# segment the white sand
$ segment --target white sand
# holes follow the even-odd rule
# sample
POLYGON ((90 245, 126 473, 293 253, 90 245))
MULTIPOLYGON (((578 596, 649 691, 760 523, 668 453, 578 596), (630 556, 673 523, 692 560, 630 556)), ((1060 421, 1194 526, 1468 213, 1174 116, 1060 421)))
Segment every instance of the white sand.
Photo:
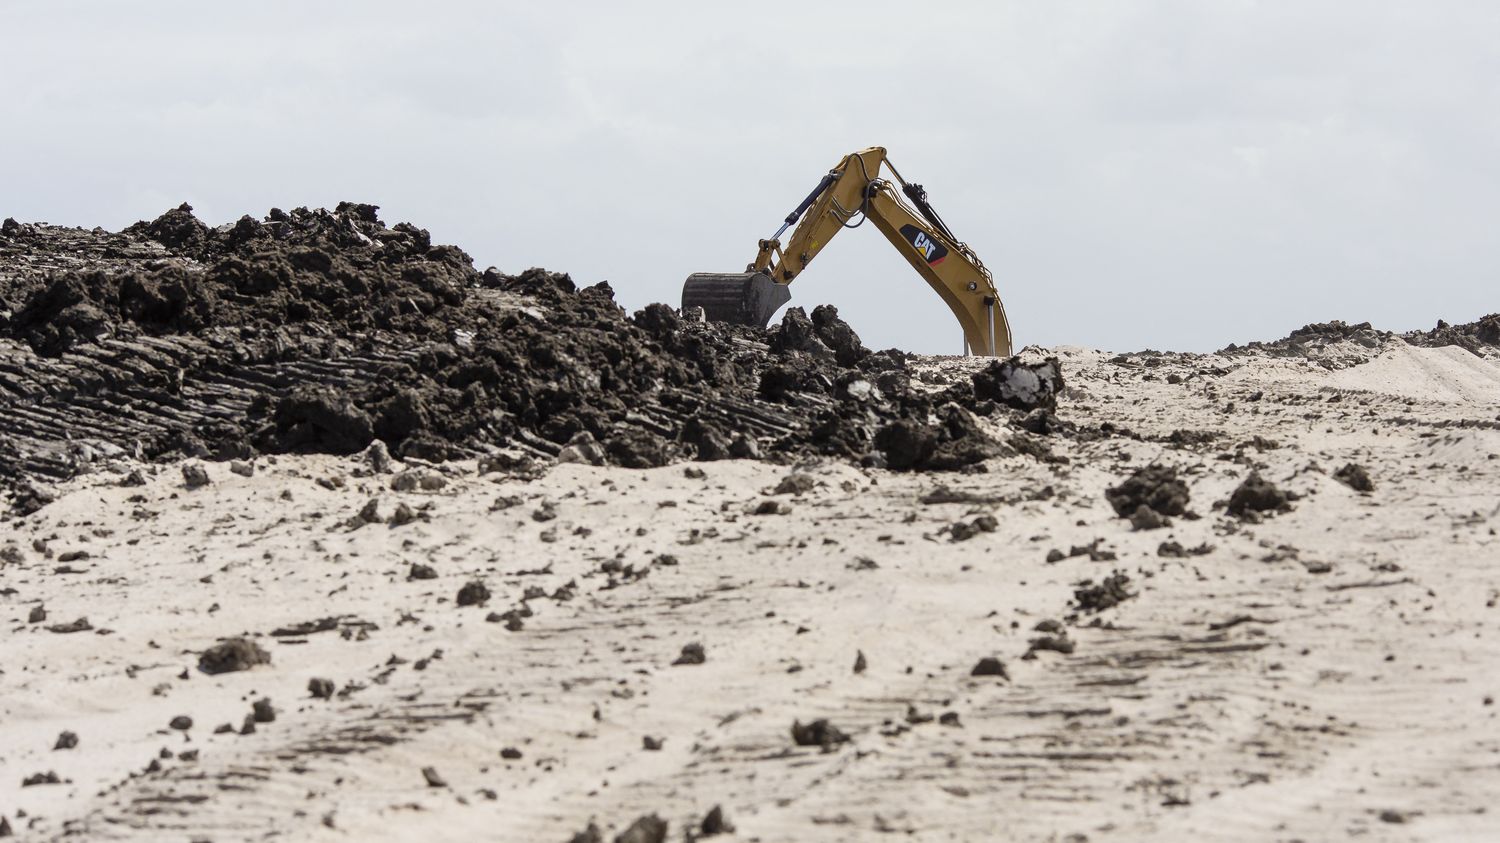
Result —
MULTIPOLYGON (((1063 350, 1069 386, 1059 417, 1091 429, 1105 422, 1143 436, 1047 436, 1066 466, 1018 456, 990 461, 987 474, 906 476, 825 462, 804 467, 819 483, 784 515, 747 515, 790 468, 740 462, 641 471, 566 465, 531 483, 449 465, 450 484, 436 493, 397 493, 350 458, 263 459, 251 479, 210 463, 211 487, 186 490, 178 466, 148 467, 145 488, 120 487, 118 473, 75 480, 54 505, 0 527, 23 561, 0 565, 7 636, 0 658, 0 809, 21 839, 260 840, 567 840, 595 818, 607 838, 653 811, 672 823, 671 840, 718 803, 746 840, 868 840, 890 831, 915 840, 1442 840, 1494 838, 1500 831, 1500 724, 1490 698, 1500 691, 1498 367, 1460 350, 1398 348, 1341 371, 1259 358, 1173 358, 1159 367, 1117 366, 1096 351, 1063 350), (1199 519, 1137 533, 1105 504, 1102 491, 1154 459, 1183 469, 1199 519), (1137 598, 1068 624, 1075 651, 1022 659, 1039 620, 1069 618, 1075 582, 1126 571, 1137 598), (1261 524, 1243 524, 1214 509, 1252 468, 1305 498, 1261 524), (272 665, 212 677, 197 671, 197 653, 230 635, 250 635, 272 654, 272 665), (791 742, 792 720, 828 717, 853 740, 827 753, 791 742), (526 587, 553 592, 576 581, 572 600, 534 599, 520 632, 484 619, 519 605, 526 587), (408 526, 345 525, 373 497, 386 517, 403 501, 425 516, 408 526), (280 712, 250 735, 212 733, 219 723, 238 725, 263 696, 280 712), (1098 541, 1118 560, 1044 562, 1048 551, 1098 541), (923 505, 917 498, 940 484, 992 498, 993 503, 923 505), (1330 477, 1346 461, 1367 466, 1377 490, 1362 496, 1330 477), (999 530, 954 543, 944 528, 990 512, 999 530), (1222 431, 1214 444, 1180 449, 1157 440, 1177 429, 1222 431), (474 578, 494 592, 488 607, 455 607, 455 594, 474 578), (1177 560, 1156 555, 1162 541, 1215 545, 1208 555, 1177 560), (650 573, 611 590, 600 565, 617 561, 650 573), (331 616, 338 629, 278 639, 272 630, 331 616), (308 697, 315 676, 358 691, 326 702, 308 697), (968 675, 983 656, 1003 659, 1010 681, 968 675), (909 706, 926 715, 955 712, 961 725, 907 724, 909 706), (705 665, 671 665, 688 642, 705 646, 705 665), (86 615, 94 630, 63 635, 45 629, 86 615), (51 770, 67 783, 21 788, 22 778, 51 770), (432 565, 437 579, 407 581, 412 562, 432 565), (78 734, 77 749, 52 751, 62 730, 78 734), (543 500, 555 503, 555 521, 532 519, 543 500), (177 714, 194 719, 187 734, 167 727, 177 714), (1282 447, 1235 449, 1257 435, 1282 447), (447 783, 431 788, 420 771, 430 765, 447 783), (491 511, 508 494, 523 503, 491 511)), ((931 359, 923 367, 961 378, 972 361, 931 359)))

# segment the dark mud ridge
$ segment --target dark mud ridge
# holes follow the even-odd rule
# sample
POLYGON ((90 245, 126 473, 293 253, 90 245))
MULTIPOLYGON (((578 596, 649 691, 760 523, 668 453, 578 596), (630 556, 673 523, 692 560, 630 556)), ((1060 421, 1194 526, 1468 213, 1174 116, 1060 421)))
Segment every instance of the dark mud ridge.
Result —
POLYGON ((1307 351, 1340 342, 1348 342, 1373 350, 1393 340, 1399 339, 1413 346, 1428 347, 1459 346, 1477 355, 1500 348, 1500 314, 1490 314, 1470 323, 1452 325, 1440 319, 1431 331, 1413 331, 1401 334, 1376 329, 1368 322, 1351 324, 1336 320, 1324 323, 1313 323, 1292 331, 1287 337, 1268 342, 1250 342, 1243 346, 1232 344, 1219 352, 1231 354, 1257 351, 1277 355, 1298 355, 1307 351))
POLYGON ((902 351, 870 352, 831 306, 793 310, 767 331, 687 320, 669 305, 653 304, 630 316, 615 301, 607 282, 579 288, 567 275, 534 268, 518 275, 478 270, 459 247, 432 244, 427 231, 408 224, 383 225, 374 206, 343 202, 334 211, 299 209, 210 229, 186 205, 117 233, 5 221, 0 230, 0 478, 23 511, 46 499, 33 482, 66 478, 110 457, 231 459, 286 452, 351 453, 380 439, 394 455, 431 461, 508 453, 519 463, 562 456, 643 468, 681 459, 766 458, 821 454, 911 470, 956 470, 1009 450, 979 430, 975 415, 1012 415, 1053 406, 1062 381, 1056 364, 996 363, 973 379, 939 392, 911 388, 902 351))

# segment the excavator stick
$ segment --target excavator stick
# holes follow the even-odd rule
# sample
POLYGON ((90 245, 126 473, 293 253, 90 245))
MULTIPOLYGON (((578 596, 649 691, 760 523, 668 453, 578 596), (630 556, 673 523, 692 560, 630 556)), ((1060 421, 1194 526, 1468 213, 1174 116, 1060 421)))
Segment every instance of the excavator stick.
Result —
POLYGON ((788 285, 775 283, 770 276, 762 272, 742 273, 694 273, 687 278, 682 292, 682 308, 684 312, 693 307, 702 307, 708 320, 765 328, 774 313, 791 298, 788 285))

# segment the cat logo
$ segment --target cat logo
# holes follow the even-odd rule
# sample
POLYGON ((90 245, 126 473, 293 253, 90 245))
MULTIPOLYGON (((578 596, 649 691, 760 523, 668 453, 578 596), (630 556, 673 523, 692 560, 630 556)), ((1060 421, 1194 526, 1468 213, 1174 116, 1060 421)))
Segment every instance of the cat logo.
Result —
POLYGON ((932 267, 941 263, 948 256, 948 249, 915 225, 908 224, 899 229, 902 235, 932 267))

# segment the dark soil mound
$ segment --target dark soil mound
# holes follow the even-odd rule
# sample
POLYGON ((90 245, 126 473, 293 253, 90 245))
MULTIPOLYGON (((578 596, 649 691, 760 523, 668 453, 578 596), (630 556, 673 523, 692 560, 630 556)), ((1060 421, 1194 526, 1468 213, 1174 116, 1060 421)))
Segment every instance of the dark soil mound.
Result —
POLYGON ((1283 511, 1289 508, 1290 497, 1283 491, 1257 473, 1252 473, 1232 493, 1227 506, 1227 513, 1244 518, 1251 513, 1258 513, 1283 511))
MULTIPOLYGON (((131 452, 149 458, 186 455, 221 459, 290 451, 351 453, 379 440, 395 455, 445 459, 513 449, 551 457, 568 447, 623 466, 651 467, 679 458, 773 457, 825 454, 905 469, 953 470, 1004 452, 980 429, 974 414, 1008 413, 964 383, 939 393, 910 389, 902 352, 869 352, 834 307, 793 308, 769 331, 687 321, 660 303, 628 316, 606 282, 580 288, 568 275, 534 268, 518 275, 476 270, 462 249, 433 244, 427 231, 408 224, 383 225, 374 206, 343 202, 332 211, 300 208, 210 229, 183 206, 116 234, 15 223, 0 240, 0 477, 66 476, 101 458, 131 452)), ((1028 366, 1009 360, 1005 383, 1035 383, 1035 398, 1050 407, 1061 381, 1055 363, 1028 366)))
POLYGON ((1377 348, 1395 337, 1393 333, 1376 329, 1368 322, 1349 324, 1339 320, 1309 324, 1291 332, 1287 337, 1269 342, 1255 341, 1242 346, 1231 344, 1219 353, 1231 353, 1257 350, 1277 356, 1297 356, 1335 343, 1347 341, 1372 349, 1377 348))
POLYGON ((1352 463, 1347 463, 1334 473, 1333 477, 1356 491, 1365 492, 1373 492, 1374 484, 1366 468, 1358 464, 1352 463))
POLYGON ((1401 335, 1404 340, 1413 345, 1427 347, 1459 346, 1479 355, 1486 348, 1500 348, 1500 314, 1490 314, 1470 323, 1455 325, 1439 320, 1435 328, 1426 332, 1412 332, 1401 335))
POLYGON ((1132 518, 1140 507, 1146 507, 1162 515, 1173 516, 1183 515, 1189 501, 1189 493, 1186 484, 1178 478, 1176 469, 1168 466, 1153 464, 1138 470, 1119 486, 1108 488, 1104 495, 1119 517, 1132 518))

